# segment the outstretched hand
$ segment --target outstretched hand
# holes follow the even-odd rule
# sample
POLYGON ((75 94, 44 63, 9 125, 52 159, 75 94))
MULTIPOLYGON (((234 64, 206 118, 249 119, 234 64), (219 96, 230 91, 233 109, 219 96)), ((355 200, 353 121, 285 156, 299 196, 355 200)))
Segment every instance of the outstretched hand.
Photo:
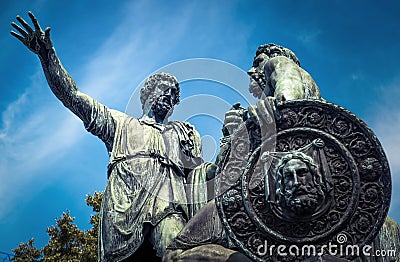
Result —
POLYGON ((42 30, 40 26, 38 21, 31 11, 27 13, 31 19, 34 26, 34 29, 24 20, 19 16, 16 17, 16 19, 22 26, 21 28, 17 23, 13 22, 11 24, 19 33, 19 34, 11 30, 11 34, 18 39, 33 52, 44 58, 45 53, 46 55, 48 50, 52 48, 52 43, 50 37, 50 27, 47 27, 44 32, 42 30))

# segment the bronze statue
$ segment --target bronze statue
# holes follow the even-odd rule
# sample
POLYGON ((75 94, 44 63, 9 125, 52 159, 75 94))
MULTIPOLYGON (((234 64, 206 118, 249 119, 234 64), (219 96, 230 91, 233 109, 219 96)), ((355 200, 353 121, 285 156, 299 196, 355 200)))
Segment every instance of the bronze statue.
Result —
POLYGON ((185 186, 189 172, 197 167, 197 172, 204 170, 201 155, 201 139, 194 127, 185 122, 168 122, 168 118, 179 101, 180 90, 178 81, 173 75, 166 73, 156 73, 147 79, 141 91, 141 100, 143 111, 142 117, 137 119, 118 111, 110 109, 89 96, 80 92, 74 81, 62 65, 57 55, 51 40, 49 27, 43 32, 35 16, 29 12, 34 28, 17 15, 17 19, 22 27, 13 22, 12 26, 19 32, 10 32, 39 57, 48 83, 52 91, 62 103, 83 121, 86 130, 99 137, 105 144, 110 157, 108 169, 108 180, 103 199, 99 237, 99 261, 119 261, 134 257, 135 253, 145 240, 151 243, 156 250, 158 256, 162 257, 168 245, 183 227, 190 216, 185 186))
MULTIPOLYGON (((50 27, 43 32, 34 14, 29 13, 34 29, 17 15, 17 20, 22 26, 11 24, 20 33, 10 32, 39 57, 50 88, 59 100, 83 121, 85 128, 104 142, 110 155, 108 170, 108 181, 102 204, 99 243, 99 261, 127 261, 145 258, 135 257, 144 241, 148 241, 165 261, 282 261, 325 259, 332 261, 345 261, 355 258, 354 254, 331 254, 324 248, 332 242, 364 248, 381 237, 385 241, 386 228, 376 237, 385 220, 390 203, 391 183, 389 166, 381 145, 370 129, 352 113, 341 107, 324 101, 312 77, 301 67, 297 58, 291 50, 274 44, 260 45, 249 73, 252 79, 248 90, 261 100, 246 110, 236 103, 226 115, 221 150, 215 166, 203 162, 201 155, 201 141, 194 127, 184 122, 168 122, 168 118, 179 101, 179 84, 175 77, 166 73, 157 73, 148 78, 141 92, 143 116, 138 119, 108 108, 92 98, 78 91, 75 82, 61 65, 50 38, 50 27), (281 254, 279 247, 292 246, 300 247, 314 245, 321 253, 287 257, 281 254), (216 172, 215 198, 207 203, 204 192, 194 189, 193 184, 213 178, 216 172), (260 251, 267 241, 279 249, 269 253, 260 251)), ((374 243, 375 248, 383 243, 374 243)))
MULTIPOLYGON (((276 105, 281 102, 288 101, 305 99, 316 100, 324 100, 321 96, 318 86, 308 72, 301 68, 299 60, 293 51, 285 47, 274 44, 266 44, 258 47, 254 58, 252 67, 247 71, 250 77, 249 90, 255 97, 261 99, 258 107, 265 107, 260 111, 264 111, 266 107, 270 107, 274 112, 276 118, 279 118, 279 113, 276 109, 276 105), (262 98, 267 98, 264 102, 262 98), (270 105, 262 105, 267 103, 270 105)), ((244 108, 240 108, 240 104, 236 104, 226 114, 223 131, 228 129, 229 133, 225 131, 224 136, 228 136, 234 132, 240 124, 244 122, 248 117, 243 115, 244 108)), ((260 118, 257 107, 249 107, 249 114, 256 118, 260 118)))
MULTIPOLYGON (((279 216, 289 221, 302 219, 303 220, 323 212, 332 205, 332 186, 333 182, 324 151, 325 147, 325 142, 319 138, 313 141, 309 144, 299 149, 286 152, 264 152, 259 159, 262 166, 262 173, 265 184, 265 199, 271 203, 275 203, 272 210, 279 216), (271 167, 272 157, 277 163, 274 170, 271 167), (270 181, 276 181, 271 184, 270 181)), ((257 185, 251 185, 253 189, 257 185)))
MULTIPOLYGON (((270 44, 259 47, 253 66, 249 73, 252 77, 250 91, 261 99, 247 110, 236 104, 226 114, 224 132, 217 163, 219 167, 216 188, 218 197, 211 201, 192 218, 168 248, 165 258, 180 261, 200 260, 207 261, 228 261, 236 255, 242 260, 265 261, 308 261, 314 260, 349 261, 358 254, 334 254, 323 250, 330 242, 343 241, 340 237, 346 236, 347 241, 340 244, 355 245, 360 249, 372 243, 385 220, 390 202, 390 172, 387 160, 378 141, 370 129, 352 113, 338 106, 324 101, 310 75, 300 68, 298 60, 289 49, 270 44), (260 251, 265 242, 272 246, 295 246, 301 249, 312 244, 319 252, 315 254, 301 254, 289 257, 281 254, 277 249, 265 253, 260 251), (253 89, 259 85, 264 88, 253 89), (364 170, 368 164, 368 171, 364 170)), ((379 244, 374 243, 374 248, 379 248, 379 244)))
POLYGON ((251 76, 249 90, 256 98, 261 98, 264 92, 264 95, 274 97, 279 102, 291 100, 306 99, 321 99, 320 93, 318 87, 310 74, 300 67, 300 62, 294 53, 290 50, 284 47, 274 44, 268 44, 259 46, 254 59, 252 68, 247 72, 251 76))

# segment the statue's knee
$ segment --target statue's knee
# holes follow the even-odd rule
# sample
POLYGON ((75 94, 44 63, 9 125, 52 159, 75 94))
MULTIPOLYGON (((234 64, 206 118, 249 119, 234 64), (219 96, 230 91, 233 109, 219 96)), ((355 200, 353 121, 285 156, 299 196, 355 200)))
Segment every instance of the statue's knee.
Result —
POLYGON ((178 261, 179 259, 179 255, 184 251, 180 249, 176 250, 173 250, 167 249, 164 254, 163 258, 162 259, 163 262, 178 261))
POLYGON ((185 220, 183 218, 180 214, 173 214, 166 217, 154 228, 152 236, 152 241, 155 248, 157 252, 157 256, 163 257, 165 252, 167 251, 167 247, 171 244, 178 234, 181 231, 185 224, 185 220))

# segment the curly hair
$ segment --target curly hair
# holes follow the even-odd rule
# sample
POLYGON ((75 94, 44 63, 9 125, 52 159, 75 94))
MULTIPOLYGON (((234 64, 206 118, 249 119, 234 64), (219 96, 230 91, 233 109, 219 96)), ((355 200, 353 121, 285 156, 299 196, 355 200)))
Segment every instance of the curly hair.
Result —
POLYGON ((154 102, 157 97, 154 91, 158 88, 159 89, 164 91, 171 87, 173 84, 177 89, 177 93, 176 98, 174 102, 174 104, 178 104, 179 103, 179 99, 180 93, 179 83, 176 77, 171 74, 163 72, 159 72, 152 75, 147 78, 141 90, 140 97, 140 98, 142 105, 142 109, 144 109, 145 104, 147 101, 151 104, 154 102))
POLYGON ((294 52, 287 48, 275 44, 269 43, 271 44, 267 44, 259 46, 256 52, 256 54, 254 58, 253 66, 257 67, 258 65, 255 66, 254 63, 256 61, 256 57, 263 53, 264 54, 265 54, 270 58, 272 58, 278 56, 284 56, 290 59, 294 62, 299 66, 300 66, 300 62, 294 52))
POLYGON ((257 98, 261 98, 262 93, 265 92, 266 86, 270 89, 266 94, 271 96, 274 92, 274 88, 269 80, 267 84, 265 73, 264 73, 263 69, 259 68, 260 60, 256 58, 261 54, 265 54, 269 59, 274 58, 272 57, 282 56, 286 57, 290 59, 300 67, 300 63, 298 59, 294 53, 289 49, 275 44, 269 43, 271 44, 267 44, 259 46, 256 52, 253 62, 252 69, 248 71, 249 76, 257 83, 257 87, 250 87, 249 89, 252 94, 257 98))

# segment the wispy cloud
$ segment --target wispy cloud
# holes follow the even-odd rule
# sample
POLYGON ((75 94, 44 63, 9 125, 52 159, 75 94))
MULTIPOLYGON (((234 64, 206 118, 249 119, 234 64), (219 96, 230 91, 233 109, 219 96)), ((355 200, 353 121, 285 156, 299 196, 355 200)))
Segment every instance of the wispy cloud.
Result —
POLYGON ((304 30, 300 32, 297 36, 297 40, 298 40, 303 44, 306 46, 313 45, 318 41, 318 37, 321 35, 322 31, 319 29, 311 29, 307 30, 304 30))
MULTIPOLYGON (((10 103, 5 111, 1 115, 2 128, 0 133, 0 166, 2 181, 0 188, 0 219, 5 216, 15 200, 26 196, 26 190, 40 190, 40 186, 43 182, 50 183, 58 178, 56 174, 46 171, 46 166, 56 163, 60 167, 66 164, 60 159, 63 155, 79 146, 85 132, 79 120, 63 108, 49 92, 37 92, 47 85, 39 67, 38 72, 33 76, 30 86, 23 91, 18 99, 10 103)), ((134 83, 139 83, 150 72, 157 68, 152 68, 155 64, 159 64, 179 42, 186 28, 185 19, 190 19, 190 11, 186 14, 178 17, 168 16, 168 19, 153 21, 147 26, 139 25, 137 21, 149 19, 145 16, 149 11, 143 12, 143 7, 152 8, 143 1, 127 5, 126 15, 104 43, 92 53, 92 57, 86 65, 75 65, 80 70, 76 79, 81 90, 113 108, 124 110, 133 87, 134 83)), ((74 69, 74 65, 67 67, 74 69)))
POLYGON ((380 87, 380 96, 374 105, 375 113, 369 117, 371 127, 378 137, 384 149, 390 165, 392 177, 392 182, 393 194, 391 208, 391 213, 395 213, 395 219, 398 220, 400 216, 400 201, 397 193, 400 188, 400 137, 399 133, 400 127, 400 108, 398 103, 400 100, 400 92, 399 88, 400 84, 400 72, 397 77, 391 80, 391 82, 380 87))
POLYGON ((23 105, 26 103, 26 98, 28 94, 27 89, 25 92, 20 95, 18 99, 9 104, 7 108, 3 113, 2 111, 2 128, 0 131, 0 139, 4 141, 5 140, 6 140, 12 124, 15 118, 15 116, 23 105))
MULTIPOLYGON (((13 201, 20 196, 29 188, 29 192, 33 188, 39 189, 45 177, 37 177, 39 171, 45 162, 48 166, 64 154, 62 153, 80 139, 78 130, 79 122, 74 119, 71 115, 66 115, 61 122, 58 118, 59 110, 51 103, 47 103, 39 95, 35 97, 35 90, 43 88, 43 85, 38 86, 34 80, 32 86, 26 89, 16 101, 12 102, 2 114, 2 120, 3 127, 0 131, 0 167, 2 179, 0 191, 0 218, 5 215, 8 208, 13 201), (54 107, 54 110, 49 110, 49 107, 54 107)), ((56 179, 58 174, 52 174, 56 179)))
POLYGON ((392 168, 397 171, 400 171, 400 138, 399 134, 400 126, 400 108, 398 102, 400 99, 400 92, 399 88, 400 84, 400 72, 397 78, 393 79, 389 84, 380 86, 380 96, 374 105, 375 111, 376 113, 370 117, 372 119, 371 123, 374 129, 384 146, 391 163, 392 168))
POLYGON ((157 69, 157 65, 164 65, 166 57, 177 47, 184 36, 184 32, 188 30, 187 22, 190 18, 192 10, 190 8, 186 9, 186 13, 179 16, 167 15, 160 10, 154 9, 154 3, 143 1, 135 1, 126 6, 126 16, 102 45, 93 53, 93 58, 85 67, 82 71, 83 78, 80 81, 81 89, 96 98, 103 99, 108 104, 120 106, 122 111, 128 101, 129 96, 133 91, 134 85, 139 83, 151 72, 157 69), (149 12, 154 14, 155 20, 148 17, 149 12), (139 21, 148 24, 138 24, 139 21))

